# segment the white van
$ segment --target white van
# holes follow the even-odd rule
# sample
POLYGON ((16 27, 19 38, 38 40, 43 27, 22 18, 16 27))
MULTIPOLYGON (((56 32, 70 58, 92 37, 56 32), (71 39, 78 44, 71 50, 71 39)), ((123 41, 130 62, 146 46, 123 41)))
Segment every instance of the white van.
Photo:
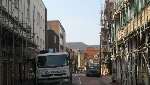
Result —
POLYGON ((69 61, 70 61, 68 53, 64 52, 60 53, 51 53, 39 54, 36 59, 38 60, 36 60, 37 62, 37 73, 36 71, 37 75, 36 73, 37 77, 37 82, 39 85, 42 84, 46 84, 58 82, 58 83, 62 83, 66 82, 70 85, 71 81, 71 70, 69 61))

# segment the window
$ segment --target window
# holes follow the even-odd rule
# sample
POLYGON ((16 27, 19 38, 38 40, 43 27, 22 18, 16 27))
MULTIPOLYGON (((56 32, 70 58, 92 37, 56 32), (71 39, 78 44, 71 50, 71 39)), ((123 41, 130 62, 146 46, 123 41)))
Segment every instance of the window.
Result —
POLYGON ((134 7, 134 5, 131 9, 131 13, 130 11, 131 15, 130 13, 131 19, 133 19, 135 14, 134 7))
POLYGON ((128 22, 131 18, 131 7, 128 7, 128 16, 127 14, 128 18, 128 22))
POLYGON ((37 45, 39 42, 39 37, 37 35, 37 45))
POLYGON ((42 45, 42 39, 40 39, 40 45, 42 45))
POLYGON ((28 6, 30 6, 30 0, 27 0, 28 6))
POLYGON ((68 61, 67 55, 50 55, 46 56, 39 56, 38 59, 38 65, 39 67, 52 66, 63 66, 64 64, 64 66, 69 64, 68 61))
POLYGON ((28 8, 27 7, 27 12, 28 22, 30 22, 30 0, 27 0, 28 8))
POLYGON ((2 6, 2 0, 0 0, 0 6, 2 6))
POLYGON ((43 41, 43 45, 45 45, 44 39, 43 41))
POLYGON ((57 41, 57 37, 55 36, 54 36, 54 41, 55 45, 57 41))
POLYGON ((150 2, 150 0, 146 0, 146 3, 150 2))
POLYGON ((18 10, 19 6, 19 0, 14 0, 14 4, 15 8, 17 8, 18 10))

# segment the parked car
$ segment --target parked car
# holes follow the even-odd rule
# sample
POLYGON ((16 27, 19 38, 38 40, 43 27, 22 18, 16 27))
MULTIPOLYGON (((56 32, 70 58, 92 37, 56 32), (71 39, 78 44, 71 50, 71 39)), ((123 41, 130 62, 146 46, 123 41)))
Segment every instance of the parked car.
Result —
POLYGON ((89 76, 99 77, 100 75, 99 65, 94 66, 96 65, 93 65, 89 66, 86 70, 86 76, 91 77, 89 76))

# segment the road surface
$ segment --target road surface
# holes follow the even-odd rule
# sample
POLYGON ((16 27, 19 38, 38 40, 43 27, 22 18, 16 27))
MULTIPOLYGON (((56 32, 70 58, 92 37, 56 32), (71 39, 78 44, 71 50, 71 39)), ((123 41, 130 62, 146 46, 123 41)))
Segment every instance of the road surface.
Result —
POLYGON ((112 85, 108 83, 111 81, 105 81, 102 79, 98 77, 86 77, 85 74, 73 74, 73 82, 72 80, 73 85, 112 85))

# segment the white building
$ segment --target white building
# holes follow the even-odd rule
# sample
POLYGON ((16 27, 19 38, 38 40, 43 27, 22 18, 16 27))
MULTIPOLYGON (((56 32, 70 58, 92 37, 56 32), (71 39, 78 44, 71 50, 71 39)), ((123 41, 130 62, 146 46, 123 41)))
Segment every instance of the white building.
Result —
POLYGON ((46 9, 42 1, 43 0, 0 0, 0 85, 25 85, 25 80, 28 80, 34 77, 31 72, 32 67, 32 63, 31 61, 33 56, 32 56, 35 52, 30 51, 30 48, 36 50, 34 49, 38 49, 40 50, 45 49, 45 35, 46 17, 47 17, 46 13, 46 9), (21 79, 22 81, 22 82, 20 81, 21 79))
POLYGON ((40 50, 45 49, 45 29, 46 27, 45 26, 47 25, 47 21, 46 17, 47 17, 46 13, 46 9, 44 4, 43 4, 42 0, 35 0, 37 1, 33 0, 29 0, 31 1, 31 5, 30 9, 31 7, 30 13, 31 17, 30 15, 31 25, 32 29, 33 28, 32 32, 36 35, 34 37, 34 41, 38 46, 38 47, 40 50))
MULTIPOLYGON (((22 24, 23 24, 24 28, 28 28, 27 30, 29 29, 30 31, 29 27, 30 29, 31 27, 31 32, 34 34, 32 35, 34 39, 32 41, 37 45, 39 50, 45 49, 45 33, 46 19, 47 21, 46 16, 47 18, 46 12, 46 8, 42 1, 43 0, 0 0, 0 6, 2 5, 4 9, 5 10, 10 14, 12 18, 15 18, 15 20, 22 24)), ((12 26, 14 25, 10 24, 8 25, 12 26)), ((6 18, 8 19, 11 17, 6 18)), ((25 33, 24 34, 25 36, 25 33)))

